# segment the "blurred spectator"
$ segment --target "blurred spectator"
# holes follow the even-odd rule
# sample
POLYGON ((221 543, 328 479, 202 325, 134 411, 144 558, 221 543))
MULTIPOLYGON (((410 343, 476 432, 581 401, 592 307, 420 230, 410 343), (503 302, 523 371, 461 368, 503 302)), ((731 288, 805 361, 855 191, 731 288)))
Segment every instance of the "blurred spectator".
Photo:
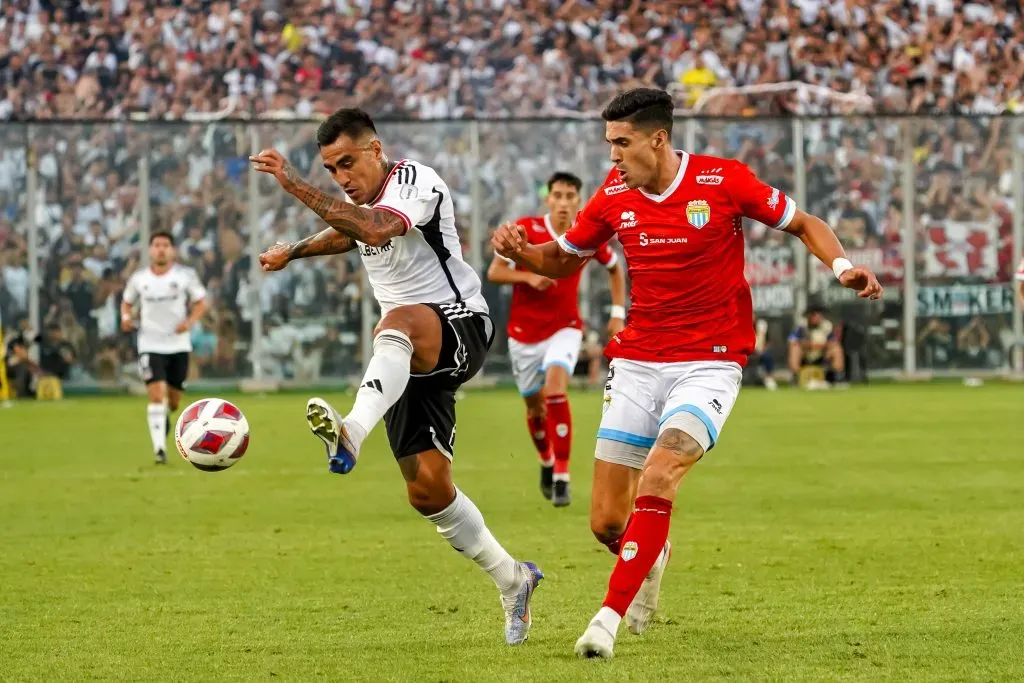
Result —
MULTIPOLYGON (((718 86, 764 86, 789 80, 868 96, 878 112, 996 113, 1024 108, 1024 29, 1017 0, 962 4, 881 0, 869 4, 840 0, 738 1, 669 3, 644 0, 513 0, 485 3, 468 0, 409 0, 402 2, 323 0, 299 3, 211 0, 127 0, 56 7, 46 2, 5 3, 0 14, 0 119, 119 117, 138 111, 154 119, 181 118, 227 111, 237 116, 301 118, 347 105, 361 105, 383 118, 507 117, 597 112, 618 88, 641 84, 675 89, 681 109, 692 106, 707 89, 718 86)), ((737 115, 786 112, 827 113, 840 102, 806 90, 781 90, 770 96, 727 95, 709 103, 709 113, 737 115)))
POLYGON ((809 388, 818 388, 823 381, 832 385, 843 371, 843 355, 833 323, 824 317, 824 311, 821 307, 811 306, 806 313, 805 324, 794 329, 789 338, 789 368, 800 385, 809 388))

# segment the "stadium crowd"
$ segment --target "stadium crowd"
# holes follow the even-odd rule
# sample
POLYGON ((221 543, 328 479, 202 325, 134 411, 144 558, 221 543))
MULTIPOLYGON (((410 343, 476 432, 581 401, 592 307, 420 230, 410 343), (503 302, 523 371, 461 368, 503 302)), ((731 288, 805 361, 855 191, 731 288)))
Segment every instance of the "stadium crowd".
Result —
MULTIPOLYGON (((692 106, 702 87, 797 78, 839 89, 863 89, 875 98, 876 109, 944 113, 915 123, 909 139, 900 119, 857 117, 807 120, 803 128, 807 209, 830 220, 857 259, 870 263, 890 290, 884 307, 859 307, 861 318, 845 317, 843 295, 823 268, 810 280, 814 301, 831 307, 850 343, 876 367, 900 367, 904 143, 911 145, 918 283, 934 292, 937 305, 919 307, 919 359, 924 367, 1000 366, 1011 343, 1006 306, 967 313, 939 306, 949 286, 998 287, 1011 278, 1012 121, 990 114, 1018 106, 1023 64, 1016 3, 888 2, 688 3, 669 14, 670 3, 537 3, 395 2, 279 3, 148 3, 141 0, 66 4, 33 1, 0 4, 0 63, 6 88, 3 115, 36 123, 0 127, 0 318, 9 338, 39 338, 40 370, 74 380, 112 380, 132 375, 132 340, 118 331, 118 308, 126 279, 141 260, 140 229, 147 203, 151 230, 172 230, 182 258, 207 282, 214 305, 193 332, 196 375, 207 378, 249 376, 257 364, 265 376, 305 380, 348 374, 361 367, 362 287, 356 256, 298 262, 274 277, 253 278, 251 248, 304 236, 321 228, 314 216, 262 179, 251 196, 246 159, 253 145, 278 148, 316 182, 331 183, 318 165, 313 124, 290 120, 344 104, 359 104, 397 118, 500 117, 578 113, 598 108, 606 94, 639 80, 678 87, 680 107, 692 106), (28 330, 28 228, 33 219, 40 249, 41 330, 28 330), (252 123, 179 121, 191 114, 221 110, 233 101, 233 114, 272 118, 252 123), (29 134, 39 181, 33 217, 26 214, 29 134), (31 40, 64 51, 59 58, 22 56, 31 40), (122 120, 133 109, 167 121, 143 123, 122 120), (609 48, 631 61, 587 63, 609 48), (52 117, 117 117, 118 121, 46 122, 52 117), (876 60, 867 79, 855 56, 876 60), (253 343, 257 310, 264 322, 253 343), (851 52, 850 35, 863 41, 851 52), (538 90, 547 74, 558 78, 538 90)), ((578 172, 592 191, 608 168, 599 120, 480 121, 476 142, 463 121, 397 121, 380 126, 388 150, 433 165, 452 189, 468 254, 469 226, 475 215, 484 232, 505 219, 539 212, 545 179, 555 167, 578 172)), ((695 151, 741 159, 767 182, 795 194, 793 125, 783 117, 693 123, 695 151)), ((769 343, 781 362, 792 320, 796 253, 791 240, 754 223, 748 226, 748 276, 769 343)), ((821 112, 831 100, 801 102, 800 95, 723 97, 711 103, 722 113, 821 112)), ((591 292, 591 329, 602 330, 609 297, 599 290, 591 292)), ((508 293, 484 284, 501 329, 508 293)), ((500 341, 488 361, 501 372, 505 349, 500 341)))
MULTIPOLYGON (((664 3, 639 0, 237 0, 114 0, 82 2, 59 0, 6 0, 0 4, 0 119, 119 118, 139 111, 154 120, 223 113, 238 117, 306 117, 342 106, 362 106, 379 116, 403 119, 495 118, 592 114, 618 89, 644 84, 673 89, 682 109, 693 107, 707 88, 797 81, 870 97, 877 113, 895 112, 988 114, 1021 110, 1024 78, 1024 25, 1017 0, 684 0, 664 3)), ((724 97, 708 106, 708 114, 826 113, 836 101, 789 90, 776 97, 724 97)))

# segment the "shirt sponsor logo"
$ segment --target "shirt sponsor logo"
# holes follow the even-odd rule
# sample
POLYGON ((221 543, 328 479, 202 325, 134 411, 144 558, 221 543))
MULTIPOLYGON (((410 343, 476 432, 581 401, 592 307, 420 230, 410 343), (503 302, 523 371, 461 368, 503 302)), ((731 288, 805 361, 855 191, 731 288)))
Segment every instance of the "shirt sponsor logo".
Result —
POLYGON ((394 247, 392 239, 379 247, 374 247, 367 245, 361 245, 360 253, 364 256, 377 256, 391 251, 394 247))
POLYGON ((770 196, 767 201, 767 204, 770 209, 776 209, 778 205, 780 197, 780 191, 774 188, 770 196))
POLYGON ((723 181, 723 177, 719 175, 698 175, 696 178, 696 183, 702 185, 720 185, 723 181))
POLYGON ((626 191, 629 189, 627 185, 623 183, 612 185, 604 188, 604 192, 606 196, 610 196, 618 194, 626 191))
POLYGON ((686 212, 687 220, 691 225, 699 230, 705 226, 710 220, 711 211, 708 202, 704 200, 694 200, 687 203, 686 212))
POLYGON ((620 216, 621 222, 619 228, 622 229, 637 227, 638 222, 634 211, 623 211, 620 216))
POLYGON ((668 238, 662 237, 651 237, 645 232, 641 232, 639 238, 640 246, 645 247, 651 244, 684 244, 688 242, 687 237, 672 237, 668 238))

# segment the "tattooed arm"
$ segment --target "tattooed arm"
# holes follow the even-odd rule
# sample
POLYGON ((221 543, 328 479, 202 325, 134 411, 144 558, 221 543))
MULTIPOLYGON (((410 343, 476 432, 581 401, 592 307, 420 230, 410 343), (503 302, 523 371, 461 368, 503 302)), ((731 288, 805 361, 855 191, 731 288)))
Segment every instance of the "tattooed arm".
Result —
POLYGON ((286 267, 288 263, 294 260, 314 256, 338 254, 344 253, 356 248, 356 243, 352 238, 342 234, 333 228, 327 229, 296 242, 275 244, 259 255, 259 259, 262 269, 267 272, 277 271, 286 267))
POLYGON ((276 150, 266 150, 251 158, 256 170, 274 175, 284 189, 295 196, 318 215, 330 226, 347 237, 371 246, 381 246, 394 237, 406 234, 406 225, 398 215, 385 211, 359 207, 321 191, 301 178, 297 170, 276 150))

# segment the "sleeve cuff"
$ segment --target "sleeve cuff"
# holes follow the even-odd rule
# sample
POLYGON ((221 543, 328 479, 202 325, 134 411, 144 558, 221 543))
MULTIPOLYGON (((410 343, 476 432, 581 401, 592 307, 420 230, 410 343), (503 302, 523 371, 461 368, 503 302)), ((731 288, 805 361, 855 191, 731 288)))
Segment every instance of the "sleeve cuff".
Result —
POLYGON ((612 250, 611 256, 608 262, 604 264, 606 268, 610 270, 616 267, 619 262, 619 258, 617 253, 612 250))
POLYGON ((594 255, 595 250, 588 250, 579 248, 568 241, 564 234, 558 238, 557 243, 564 251, 582 258, 588 258, 594 255))
POLYGON ((778 222, 771 228, 778 230, 784 230, 791 222, 795 215, 796 209, 795 203, 788 195, 784 195, 785 199, 784 211, 782 216, 778 222))
POLYGON ((373 207, 373 210, 380 210, 385 211, 399 217, 403 222, 405 226, 405 234, 408 233, 412 226, 412 224, 408 216, 398 209, 385 205, 379 204, 373 207))

